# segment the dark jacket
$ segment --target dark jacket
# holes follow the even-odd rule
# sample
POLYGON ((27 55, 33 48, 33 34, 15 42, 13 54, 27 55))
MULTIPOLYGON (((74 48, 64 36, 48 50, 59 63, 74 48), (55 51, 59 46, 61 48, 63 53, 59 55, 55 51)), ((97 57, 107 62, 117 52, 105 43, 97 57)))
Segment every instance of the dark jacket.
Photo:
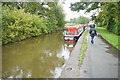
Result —
POLYGON ((93 24, 89 26, 91 27, 89 28, 95 28, 95 24, 93 24))
POLYGON ((97 35, 96 29, 94 28, 90 28, 90 31, 89 32, 91 36, 93 36, 97 35), (94 33, 94 34, 91 33, 95 32, 94 33))

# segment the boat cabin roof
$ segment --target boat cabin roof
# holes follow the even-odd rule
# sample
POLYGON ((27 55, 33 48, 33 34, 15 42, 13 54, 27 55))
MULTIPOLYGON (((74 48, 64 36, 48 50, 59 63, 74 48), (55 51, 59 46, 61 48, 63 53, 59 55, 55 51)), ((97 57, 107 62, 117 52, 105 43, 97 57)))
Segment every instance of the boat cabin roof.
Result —
POLYGON ((66 32, 77 32, 79 30, 75 27, 71 27, 67 29, 66 32))

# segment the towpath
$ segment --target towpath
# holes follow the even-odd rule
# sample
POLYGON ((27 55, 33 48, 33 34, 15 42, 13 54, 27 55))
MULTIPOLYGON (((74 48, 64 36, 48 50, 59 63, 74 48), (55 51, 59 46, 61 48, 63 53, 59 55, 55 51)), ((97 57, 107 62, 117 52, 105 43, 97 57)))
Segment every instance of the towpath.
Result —
POLYGON ((90 43, 90 37, 88 34, 87 39, 88 46, 87 47, 87 51, 85 52, 86 56, 84 60, 81 68, 80 69, 80 78, 118 78, 118 52, 115 48, 111 46, 107 43, 100 37, 96 36, 98 37, 95 37, 95 43, 93 44, 90 43))
POLYGON ((79 69, 78 64, 78 57, 80 54, 80 50, 82 42, 83 36, 80 37, 76 45, 73 50, 69 59, 61 74, 60 78, 118 78, 118 51, 107 43, 102 39, 101 38, 97 36, 96 38, 95 36, 95 43, 93 44, 90 43, 90 37, 88 34, 87 39, 87 49, 85 53, 86 55, 86 57, 84 58, 82 66, 79 69))

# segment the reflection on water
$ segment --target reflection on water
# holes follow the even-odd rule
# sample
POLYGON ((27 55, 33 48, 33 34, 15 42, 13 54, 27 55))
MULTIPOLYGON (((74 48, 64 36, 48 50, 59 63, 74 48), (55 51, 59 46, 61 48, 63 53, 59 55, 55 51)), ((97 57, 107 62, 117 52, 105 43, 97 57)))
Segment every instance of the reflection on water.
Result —
MULTIPOLYGON (((43 36, 33 38, 29 39, 23 41, 10 44, 6 45, 3 46, 3 50, 2 57, 3 61, 2 68, 3 75, 2 73, 3 78, 14 78, 12 77, 19 78, 45 78, 52 77, 56 78, 59 77, 63 67, 64 67, 65 63, 69 57, 69 55, 72 49, 69 48, 68 45, 69 44, 64 43, 63 36, 62 32, 58 32, 60 33, 55 33, 43 36)), ((72 46, 70 47, 72 48, 72 46)))

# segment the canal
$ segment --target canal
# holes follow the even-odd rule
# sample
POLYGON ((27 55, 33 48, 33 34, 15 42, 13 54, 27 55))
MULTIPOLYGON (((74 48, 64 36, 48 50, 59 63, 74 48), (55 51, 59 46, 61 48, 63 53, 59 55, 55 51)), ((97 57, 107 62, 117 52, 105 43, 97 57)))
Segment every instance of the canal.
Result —
POLYGON ((63 37, 63 33, 62 31, 60 32, 54 33, 46 35, 45 35, 38 37, 31 38, 20 42, 17 42, 5 45, 2 48, 2 74, 3 78, 58 78, 61 74, 61 72, 65 64, 69 57, 71 51, 72 51, 74 43, 65 43, 63 37))

